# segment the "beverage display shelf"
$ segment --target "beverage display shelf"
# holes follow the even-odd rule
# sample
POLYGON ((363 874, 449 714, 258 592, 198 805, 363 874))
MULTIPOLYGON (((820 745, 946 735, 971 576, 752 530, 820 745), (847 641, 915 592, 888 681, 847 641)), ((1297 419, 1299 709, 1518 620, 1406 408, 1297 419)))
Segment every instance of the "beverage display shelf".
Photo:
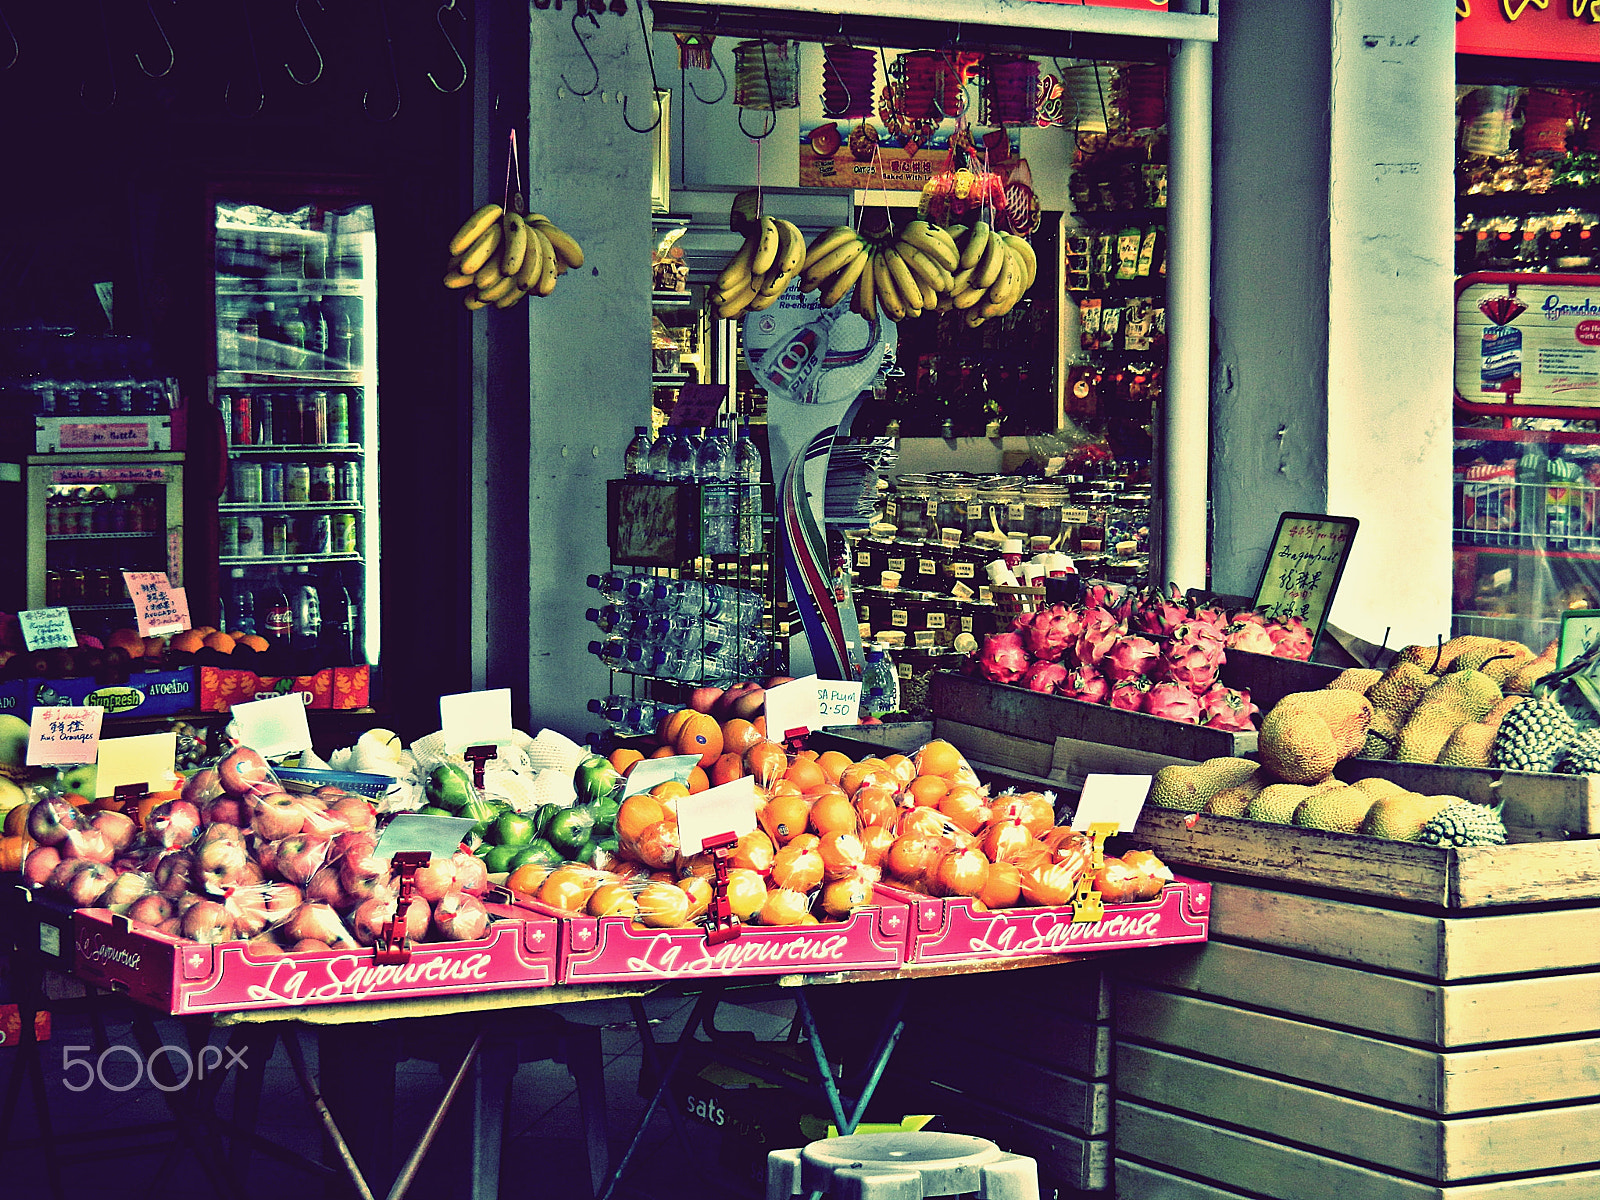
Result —
POLYGON ((275 555, 245 556, 237 555, 219 556, 218 562, 223 565, 244 567, 256 565, 317 565, 335 563, 359 563, 364 561, 363 556, 359 554, 323 554, 321 555, 275 555))
POLYGON ((359 443, 309 443, 305 444, 270 444, 228 445, 229 456, 284 456, 314 454, 362 455, 365 447, 359 443))
POLYGON ((695 305, 696 301, 694 293, 689 291, 680 292, 655 290, 652 295, 652 304, 661 307, 690 307, 695 305))
POLYGON ((652 373, 652 385, 680 385, 690 382, 692 376, 688 373, 652 373))
POLYGON ((1524 557, 1540 557, 1582 561, 1600 561, 1600 551, 1593 551, 1545 548, 1537 546, 1510 546, 1472 543, 1459 541, 1454 544, 1455 551, 1470 551, 1478 554, 1501 555, 1524 557))
POLYGON ((322 296, 326 295, 359 296, 366 290, 366 281, 362 279, 305 279, 283 278, 219 277, 216 291, 219 296, 244 296, 305 295, 322 296))
POLYGON ((217 505, 218 510, 224 512, 318 512, 361 511, 363 507, 360 501, 340 501, 314 502, 272 502, 258 503, 222 502, 217 505))
POLYGON ((216 379, 218 387, 234 388, 245 387, 264 387, 277 388, 334 384, 345 386, 364 387, 368 382, 364 370, 250 370, 224 369, 217 372, 216 379))
POLYGON ((149 538, 162 536, 165 531, 106 531, 74 534, 46 534, 46 540, 50 542, 67 541, 84 541, 114 539, 149 538))

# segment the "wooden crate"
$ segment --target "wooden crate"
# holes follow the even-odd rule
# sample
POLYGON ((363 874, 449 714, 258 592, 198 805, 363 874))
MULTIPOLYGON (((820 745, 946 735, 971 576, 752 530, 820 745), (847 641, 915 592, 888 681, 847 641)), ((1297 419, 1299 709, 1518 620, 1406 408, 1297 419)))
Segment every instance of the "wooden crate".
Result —
POLYGON ((1348 782, 1371 777, 1388 779, 1409 790, 1428 795, 1456 795, 1492 806, 1503 801, 1502 817, 1512 841, 1563 840, 1600 834, 1600 776, 1555 774, 1455 767, 1354 758, 1338 764, 1335 774, 1348 782))
POLYGON ((917 1104, 942 1116, 950 1129, 992 1139, 1005 1150, 1035 1158, 1043 1185, 1097 1193, 1109 1188, 1111 1175, 1111 983, 1102 964, 1069 963, 1010 974, 1001 989, 994 978, 978 975, 922 980, 913 991, 906 1029, 891 1065, 895 1087, 913 1089, 917 1104))
POLYGON ((1219 1200, 1241 1196, 1306 1200, 1342 1195, 1369 1200, 1558 1200, 1600 1196, 1600 936, 1600 902, 1497 913, 1418 912, 1386 903, 1297 894, 1254 879, 1215 885, 1211 942, 1203 947, 1120 957, 1115 1002, 1115 1183, 1118 1200, 1219 1200))
POLYGON ((1230 649, 1219 672, 1219 678, 1226 686, 1249 691, 1252 700, 1265 713, 1285 695, 1296 692, 1320 690, 1325 687, 1346 668, 1337 666, 1230 649))

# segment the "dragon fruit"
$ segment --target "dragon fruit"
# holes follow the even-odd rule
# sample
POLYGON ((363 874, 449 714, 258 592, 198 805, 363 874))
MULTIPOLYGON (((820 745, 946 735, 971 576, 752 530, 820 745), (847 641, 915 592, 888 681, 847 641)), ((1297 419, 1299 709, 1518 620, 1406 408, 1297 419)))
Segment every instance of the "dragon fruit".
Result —
POLYGON ((1159 674, 1163 680, 1182 685, 1197 695, 1204 693, 1216 682, 1217 673, 1225 658, 1223 643, 1216 638, 1216 631, 1208 626, 1186 624, 1178 627, 1173 638, 1163 649, 1159 674))
POLYGON ((978 663, 978 670, 985 678, 998 683, 1011 683, 1016 681, 1028 667, 1029 662, 1021 635, 1010 632, 989 635, 985 640, 978 663))
POLYGON ((1189 620, 1190 613, 1176 584, 1172 584, 1170 597, 1163 594, 1159 588, 1152 588, 1134 601, 1129 619, 1130 629, 1138 632, 1164 636, 1170 635, 1175 629, 1189 620))
POLYGON ((1024 635, 1025 646, 1035 659, 1046 662, 1058 662, 1078 637, 1081 614, 1060 604, 1055 604, 1035 614, 1024 635))
POLYGON ((1112 685, 1108 700, 1111 707, 1129 711, 1140 711, 1144 706, 1147 694, 1151 689, 1151 681, 1148 677, 1137 676, 1112 685))
POLYGON ((1030 610, 1017 613, 1013 618, 1008 628, 1009 632, 1025 634, 1039 612, 1030 610))
POLYGON ((1237 615, 1234 621, 1225 627, 1225 647, 1230 650, 1234 649, 1271 656, 1275 650, 1274 644, 1264 624, 1258 621, 1246 620, 1237 615))
POLYGON ((1214 631, 1218 640, 1225 640, 1229 621, 1228 616, 1222 609, 1211 606, 1193 608, 1190 618, 1190 623, 1199 626, 1204 626, 1214 631))
POLYGON ((1194 693, 1182 685, 1171 682, 1160 682, 1153 685, 1143 697, 1142 710, 1151 715, 1192 723, 1198 722, 1201 711, 1200 701, 1194 693))
POLYGON ((1068 677, 1068 669, 1059 662, 1036 661, 1025 670, 1017 682, 1026 687, 1037 692, 1052 693, 1057 692, 1068 677))
POLYGON ((1081 665, 1069 671, 1065 681, 1060 685, 1060 693, 1069 697, 1091 703, 1104 703, 1108 700, 1112 683, 1093 666, 1081 665))
POLYGON ((1255 727, 1250 717, 1260 709, 1251 702, 1248 690, 1237 690, 1217 684, 1199 697, 1201 713, 1199 723, 1218 729, 1228 731, 1251 732, 1255 727))
POLYGON ((1133 589, 1101 582, 1092 582, 1086 586, 1084 604, 1087 609, 1101 608, 1112 614, 1120 625, 1128 620, 1134 600, 1133 589))
POLYGON ((1086 609, 1082 619, 1079 636, 1073 651, 1074 658, 1079 665, 1096 665, 1121 636, 1124 631, 1120 620, 1109 610, 1098 607, 1086 609))
POLYGON ((1313 636, 1300 617, 1277 617, 1267 625, 1267 631, 1274 644, 1273 655, 1309 662, 1314 646, 1313 636))
POLYGON ((1160 648, 1151 640, 1135 635, 1129 635, 1121 638, 1104 654, 1099 663, 1101 671, 1114 683, 1144 675, 1154 670, 1160 661, 1160 648))

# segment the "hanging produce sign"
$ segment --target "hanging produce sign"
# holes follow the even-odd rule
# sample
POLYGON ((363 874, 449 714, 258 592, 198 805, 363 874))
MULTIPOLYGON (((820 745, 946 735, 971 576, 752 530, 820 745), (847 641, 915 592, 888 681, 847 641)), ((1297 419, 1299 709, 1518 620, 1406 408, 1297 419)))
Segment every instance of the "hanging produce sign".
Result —
POLYGON ((1550 3, 1546 0, 1456 0, 1456 53, 1547 60, 1600 61, 1600 15, 1590 3, 1550 3))
POLYGON ((1454 392, 1457 406, 1470 412, 1509 416, 1561 416, 1600 405, 1600 275, 1480 272, 1462 276, 1456 287, 1454 392))

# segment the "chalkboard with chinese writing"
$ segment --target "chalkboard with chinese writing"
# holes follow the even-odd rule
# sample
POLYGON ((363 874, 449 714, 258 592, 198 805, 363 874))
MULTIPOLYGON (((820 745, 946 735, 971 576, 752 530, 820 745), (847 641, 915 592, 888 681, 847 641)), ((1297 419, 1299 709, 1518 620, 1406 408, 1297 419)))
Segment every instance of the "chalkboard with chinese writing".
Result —
POLYGON ((1280 518, 1254 597, 1254 608, 1264 615, 1301 618, 1315 639, 1320 638, 1359 523, 1357 519, 1286 511, 1280 518))

